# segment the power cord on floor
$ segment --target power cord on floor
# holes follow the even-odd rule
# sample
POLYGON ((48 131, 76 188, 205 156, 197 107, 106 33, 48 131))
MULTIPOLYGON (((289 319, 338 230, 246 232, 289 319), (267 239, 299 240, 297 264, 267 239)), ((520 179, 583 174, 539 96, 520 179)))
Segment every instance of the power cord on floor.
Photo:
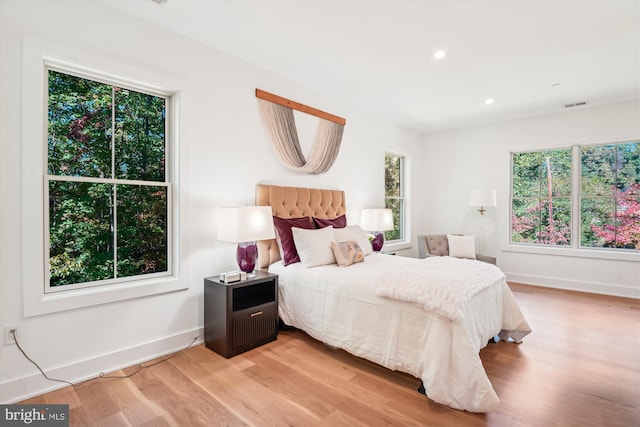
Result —
POLYGON ((15 330, 11 330, 10 332, 16 345, 18 349, 28 361, 30 361, 33 365, 37 367, 40 372, 47 380, 51 381, 55 381, 65 383, 75 387, 75 385, 69 381, 52 378, 49 377, 34 360, 30 358, 22 348, 16 335, 15 330))
POLYGON ((166 361, 187 350, 192 347, 194 343, 198 340, 199 336, 196 336, 186 347, 150 364, 139 364, 134 372, 124 375, 107 375, 103 372, 100 372, 97 377, 86 380, 76 384, 66 380, 52 378, 48 376, 36 362, 28 356, 21 346, 14 330, 11 330, 10 332, 17 347, 24 357, 34 365, 47 380, 65 383, 75 388, 80 385, 98 379, 123 379, 130 378, 144 369, 149 368, 166 361))

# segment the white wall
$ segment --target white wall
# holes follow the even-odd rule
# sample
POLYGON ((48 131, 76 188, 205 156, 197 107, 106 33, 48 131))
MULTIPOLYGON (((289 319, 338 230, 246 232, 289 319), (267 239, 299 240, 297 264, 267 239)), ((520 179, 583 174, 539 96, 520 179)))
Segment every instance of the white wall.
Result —
POLYGON ((510 152, 621 140, 640 137, 640 104, 634 102, 597 108, 586 108, 523 120, 426 135, 425 160, 427 183, 424 189, 425 201, 425 220, 418 232, 433 233, 457 232, 478 235, 481 252, 497 256, 499 265, 511 280, 524 283, 640 298, 640 258, 637 254, 624 256, 625 260, 610 259, 616 257, 596 251, 560 250, 519 251, 509 244, 510 152), (497 208, 492 208, 483 216, 467 205, 469 189, 474 187, 496 188, 497 192, 497 208))
MULTIPOLYGON (((383 205, 384 150, 392 150, 409 156, 409 163, 414 165, 423 159, 422 139, 419 135, 277 75, 119 13, 96 2, 26 1, 3 0, 0 5, 1 88, 0 117, 0 321, 2 326, 18 324, 22 346, 53 377, 75 381, 181 348, 202 331, 202 279, 235 266, 234 245, 217 242, 216 208, 220 206, 253 204, 255 183, 262 182, 285 185, 338 188, 346 190, 349 221, 356 220, 361 208, 383 205), (188 286, 188 290, 27 318, 23 316, 23 268, 42 268, 25 249, 22 230, 27 217, 23 208, 21 156, 23 139, 22 114, 22 43, 25 35, 157 72, 178 76, 181 82, 180 185, 181 280, 188 286), (254 91, 260 88, 345 117, 347 121, 340 155, 329 173, 318 176, 299 175, 286 170, 275 157, 260 123, 254 91)), ((11 402, 61 386, 44 380, 13 346, 1 346, 0 351, 0 402, 11 402)), ((419 167, 411 167, 410 183, 424 181, 419 167)), ((423 212, 417 192, 412 200, 412 212, 423 212)), ((302 120, 306 135, 312 122, 302 120)), ((39 164, 38 153, 26 153, 34 156, 34 164, 39 164)), ((40 172, 36 166, 32 172, 39 176, 40 172)))

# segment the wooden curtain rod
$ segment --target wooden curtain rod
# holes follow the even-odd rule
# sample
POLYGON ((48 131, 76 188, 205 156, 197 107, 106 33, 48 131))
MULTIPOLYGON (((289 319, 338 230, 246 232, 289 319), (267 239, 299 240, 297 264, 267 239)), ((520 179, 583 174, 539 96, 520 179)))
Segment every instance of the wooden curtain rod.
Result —
POLYGON ((279 96, 256 88, 256 97, 268 101, 302 112, 328 120, 342 125, 346 125, 346 119, 314 108, 279 96))

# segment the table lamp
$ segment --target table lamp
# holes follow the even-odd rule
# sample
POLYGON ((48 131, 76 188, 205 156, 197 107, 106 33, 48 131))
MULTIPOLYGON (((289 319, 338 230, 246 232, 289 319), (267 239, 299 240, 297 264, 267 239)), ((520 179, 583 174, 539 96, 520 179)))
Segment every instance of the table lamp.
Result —
POLYGON ((482 216, 486 210, 484 207, 496 207, 496 189, 471 189, 469 196, 469 206, 473 207, 478 206, 480 207, 479 211, 482 216))
POLYGON ((257 250, 256 241, 275 238, 271 207, 267 206, 249 206, 247 207, 229 207, 221 208, 221 219, 219 229, 218 240, 223 241, 237 243, 236 257, 240 270, 245 271, 249 277, 254 270, 258 252, 257 250))
POLYGON ((371 232, 374 237, 371 243, 374 251, 378 252, 382 249, 384 242, 384 235, 383 231, 392 230, 394 229, 393 214, 391 209, 362 209, 360 227, 364 230, 371 232))

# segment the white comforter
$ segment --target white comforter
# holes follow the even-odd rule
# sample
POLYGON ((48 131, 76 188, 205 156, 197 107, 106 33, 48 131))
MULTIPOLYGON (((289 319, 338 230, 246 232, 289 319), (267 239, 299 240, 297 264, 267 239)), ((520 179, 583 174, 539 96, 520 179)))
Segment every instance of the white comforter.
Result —
POLYGON ((462 259, 447 257, 430 257, 410 268, 392 269, 377 277, 376 295, 401 301, 411 302, 432 313, 437 314, 451 321, 460 321, 464 319, 466 307, 473 297, 505 277, 504 273, 494 265, 486 263, 482 263, 469 259, 462 259))
POLYGON ((376 285, 380 278, 393 272, 408 271, 418 266, 422 272, 427 261, 411 258, 375 254, 366 257, 364 262, 347 267, 332 265, 308 268, 299 263, 284 267, 281 262, 273 264, 269 270, 279 275, 279 315, 285 323, 305 331, 314 338, 391 369, 408 373, 422 379, 428 397, 445 405, 474 412, 488 412, 496 409, 499 402, 480 360, 479 352, 493 336, 498 335, 503 339, 511 338, 518 342, 531 331, 503 278, 477 292, 465 303, 462 317, 454 322, 410 302, 398 301, 376 295, 376 285))

